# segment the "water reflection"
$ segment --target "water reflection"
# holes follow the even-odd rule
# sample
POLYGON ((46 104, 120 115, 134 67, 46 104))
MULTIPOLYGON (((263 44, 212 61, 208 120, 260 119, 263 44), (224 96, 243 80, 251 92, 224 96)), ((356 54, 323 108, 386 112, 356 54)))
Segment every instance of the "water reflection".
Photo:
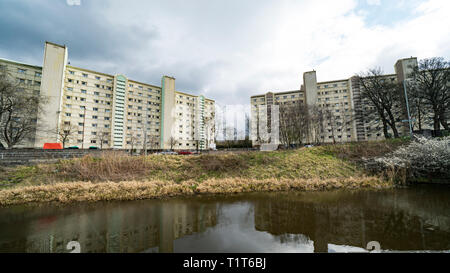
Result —
POLYGON ((68 208, 61 208, 44 206, 37 208, 14 208, 10 211, 2 209, 0 215, 0 252, 68 252, 65 247, 69 241, 78 241, 81 245, 82 252, 139 252, 152 248, 161 252, 173 252, 173 240, 193 233, 202 232, 208 227, 216 224, 216 204, 170 202, 140 201, 138 202, 110 203, 102 203, 72 206, 68 208))
POLYGON ((443 191, 422 188, 414 190, 402 190, 379 192, 363 192, 351 193, 345 192, 301 194, 281 194, 272 197, 262 202, 255 202, 255 226, 257 230, 270 232, 272 234, 302 234, 314 241, 314 252, 329 252, 329 245, 355 246, 364 249, 371 240, 380 242, 382 249, 397 250, 450 250, 450 203, 448 187, 443 191))
POLYGON ((73 205, 61 207, 46 205, 35 207, 20 206, 0 209, 0 252, 68 252, 66 246, 69 241, 79 241, 83 252, 316 252, 339 251, 351 249, 362 250, 369 241, 379 241, 382 249, 399 250, 450 250, 450 189, 446 187, 422 187, 418 188, 373 192, 367 191, 347 192, 246 194, 229 197, 202 197, 183 199, 136 201, 130 202, 111 202, 73 205))

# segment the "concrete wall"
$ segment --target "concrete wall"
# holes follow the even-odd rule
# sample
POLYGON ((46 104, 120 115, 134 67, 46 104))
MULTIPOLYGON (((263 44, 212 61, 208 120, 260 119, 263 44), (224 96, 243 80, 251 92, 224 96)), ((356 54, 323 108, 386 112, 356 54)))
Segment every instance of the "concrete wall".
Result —
POLYGON ((305 72, 303 75, 303 80, 305 89, 305 93, 306 103, 309 106, 313 106, 316 104, 317 100, 317 80, 316 73, 315 71, 311 71, 309 72, 305 72))
MULTIPOLYGON (((411 74, 414 69, 418 65, 417 58, 410 58, 398 60, 394 66, 395 71, 397 76, 397 82, 403 85, 405 80, 411 79, 411 74)), ((400 91, 400 96, 402 105, 401 120, 407 120, 408 118, 405 93, 400 91)), ((409 135, 409 122, 404 122, 398 130, 404 135, 409 135)))
POLYGON ((163 76, 161 85, 162 91, 162 107, 161 130, 161 149, 170 149, 170 138, 175 135, 174 128, 175 117, 176 113, 175 100, 175 78, 167 76, 163 76))
POLYGON ((59 128, 60 124, 60 116, 63 91, 64 74, 67 61, 68 51, 65 46, 58 45, 51 43, 45 42, 44 57, 42 73, 42 80, 40 94, 46 98, 46 100, 38 113, 37 124, 37 128, 35 143, 35 147, 42 148, 43 144, 47 142, 58 142, 58 138, 56 132, 59 128))

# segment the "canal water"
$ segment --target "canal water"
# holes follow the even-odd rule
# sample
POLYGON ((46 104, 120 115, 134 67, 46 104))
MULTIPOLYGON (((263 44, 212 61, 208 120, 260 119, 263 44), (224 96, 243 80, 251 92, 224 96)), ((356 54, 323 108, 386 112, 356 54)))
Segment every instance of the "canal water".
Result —
POLYGON ((412 188, 377 191, 294 192, 284 193, 257 193, 228 196, 207 196, 161 200, 87 203, 68 205, 34 205, 0 208, 0 252, 70 252, 66 246, 73 240, 79 247, 81 252, 264 252, 346 252, 363 251, 369 242, 378 242, 382 250, 393 251, 450 251, 450 186, 421 186, 412 188))

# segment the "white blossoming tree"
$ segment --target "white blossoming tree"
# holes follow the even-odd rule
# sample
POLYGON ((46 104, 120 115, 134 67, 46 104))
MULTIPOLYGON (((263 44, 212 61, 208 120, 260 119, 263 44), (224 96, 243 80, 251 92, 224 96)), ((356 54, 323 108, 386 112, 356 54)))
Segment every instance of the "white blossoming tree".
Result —
POLYGON ((386 169, 405 170, 407 178, 414 180, 431 178, 448 179, 450 180, 450 137, 430 139, 420 137, 415 141, 411 142, 409 145, 402 147, 391 153, 383 157, 377 158, 374 160, 386 169))

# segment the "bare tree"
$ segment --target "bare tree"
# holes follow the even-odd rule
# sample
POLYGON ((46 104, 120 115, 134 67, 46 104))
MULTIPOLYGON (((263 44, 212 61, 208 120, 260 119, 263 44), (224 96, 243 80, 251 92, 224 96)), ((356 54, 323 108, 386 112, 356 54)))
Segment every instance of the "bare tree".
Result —
POLYGON ((110 134, 109 130, 101 130, 101 131, 97 133, 96 138, 100 143, 100 149, 103 149, 103 144, 105 144, 105 142, 109 140, 110 136, 110 134))
POLYGON ((392 131, 395 138, 399 137, 398 130, 396 124, 398 117, 395 113, 399 110, 400 94, 402 88, 400 84, 390 81, 384 76, 382 70, 378 68, 374 68, 369 70, 367 73, 360 75, 361 91, 362 98, 366 101, 365 113, 367 118, 373 119, 376 115, 382 121, 384 134, 386 138, 390 138, 389 127, 392 131))
POLYGON ((148 135, 147 136, 147 143, 149 144, 149 148, 152 150, 158 149, 159 147, 159 143, 160 137, 157 135, 150 134, 148 135))
POLYGON ((180 143, 179 142, 176 138, 172 136, 172 137, 169 138, 168 142, 170 146, 170 149, 173 150, 173 148, 176 144, 180 143))
POLYGON ((301 144, 306 138, 308 134, 309 127, 308 116, 308 107, 304 104, 299 101, 294 101, 287 104, 280 105, 279 115, 280 115, 279 121, 280 137, 281 142, 289 147, 294 144, 297 145, 301 144))
POLYGON ((130 155, 133 155, 133 151, 135 148, 138 142, 139 138, 134 132, 127 134, 127 144, 130 145, 130 155))
POLYGON ((0 70, 0 143, 3 141, 10 148, 28 139, 32 138, 36 130, 36 114, 40 106, 39 101, 44 99, 38 95, 28 92, 27 93, 20 83, 16 83, 12 77, 7 72, 5 67, 0 70))
POLYGON ((63 148, 65 148, 66 143, 70 141, 72 137, 77 131, 78 128, 70 124, 70 122, 66 123, 64 123, 61 127, 56 129, 55 132, 57 134, 58 138, 62 143, 63 144, 63 148))
POLYGON ((308 130, 307 141, 311 142, 320 143, 324 141, 325 135, 325 117, 323 107, 319 106, 307 106, 308 108, 308 130))
POLYGON ((413 128, 418 130, 422 130, 424 126, 424 125, 428 124, 426 117, 430 112, 429 108, 425 102, 421 97, 420 99, 420 93, 418 89, 413 85, 415 84, 407 83, 408 89, 408 93, 409 103, 411 118, 415 120, 415 122, 413 122, 413 128))
MULTIPOLYGON (((204 116, 203 118, 203 122, 205 129, 205 133, 206 149, 209 149, 210 144, 211 140, 214 140, 215 136, 215 112, 212 112, 210 117, 204 116)), ((198 145, 197 148, 198 150, 198 145)))
POLYGON ((416 101, 420 102, 422 106, 428 109, 432 113, 433 125, 434 130, 439 131, 441 125, 447 130, 449 130, 448 118, 450 103, 450 89, 449 85, 450 79, 450 62, 441 57, 433 57, 435 58, 425 59, 420 61, 418 66, 413 68, 413 72, 411 76, 414 78, 414 82, 409 84, 413 96, 412 101, 416 101))
POLYGON ((21 143, 27 139, 31 139, 35 133, 36 127, 36 115, 39 105, 40 96, 26 91, 20 83, 16 82, 14 78, 7 72, 5 65, 0 68, 0 147, 4 147, 3 142, 10 148, 21 143))

